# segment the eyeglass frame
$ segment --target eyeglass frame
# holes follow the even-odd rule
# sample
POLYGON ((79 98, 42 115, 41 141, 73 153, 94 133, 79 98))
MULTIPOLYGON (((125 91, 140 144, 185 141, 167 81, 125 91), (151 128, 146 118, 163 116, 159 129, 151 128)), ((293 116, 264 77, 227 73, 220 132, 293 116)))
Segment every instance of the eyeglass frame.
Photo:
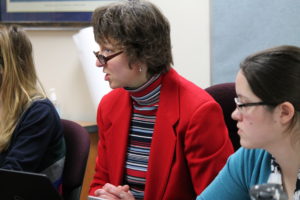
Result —
POLYGON ((100 66, 98 67, 103 66, 106 64, 107 64, 108 61, 117 56, 121 54, 122 53, 124 52, 122 51, 120 51, 114 54, 107 56, 105 56, 101 54, 99 54, 99 51, 95 52, 94 50, 93 52, 94 54, 100 63, 100 66))
POLYGON ((264 101, 259 102, 243 103, 239 102, 238 98, 236 97, 235 96, 234 101, 236 105, 236 106, 239 110, 244 107, 257 106, 264 105, 273 106, 278 105, 274 103, 262 102, 264 101))

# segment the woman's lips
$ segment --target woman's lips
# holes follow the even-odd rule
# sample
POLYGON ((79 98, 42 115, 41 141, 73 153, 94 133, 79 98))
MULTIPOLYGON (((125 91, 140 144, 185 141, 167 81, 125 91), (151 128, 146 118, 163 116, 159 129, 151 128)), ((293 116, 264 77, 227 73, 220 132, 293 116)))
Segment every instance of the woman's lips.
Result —
POLYGON ((105 77, 105 81, 108 81, 109 79, 109 74, 106 74, 105 77))

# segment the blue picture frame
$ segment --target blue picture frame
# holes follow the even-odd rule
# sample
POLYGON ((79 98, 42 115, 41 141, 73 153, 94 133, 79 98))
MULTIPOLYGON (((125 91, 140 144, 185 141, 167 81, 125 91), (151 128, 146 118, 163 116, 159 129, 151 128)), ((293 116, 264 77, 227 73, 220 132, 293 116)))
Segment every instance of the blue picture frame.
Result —
MULTIPOLYGON (((90 23, 91 17, 92 16, 92 12, 82 11, 84 12, 8 12, 7 9, 7 1, 5 0, 1 0, 0 9, 0 22, 3 23, 9 23, 7 24, 13 23, 18 24, 37 25, 41 24, 44 25, 46 24, 51 26, 52 25, 58 25, 62 26, 66 25, 66 26, 91 24, 90 23)), ((82 1, 84 4, 84 0, 82 1)), ((29 2, 31 1, 26 1, 29 2)))

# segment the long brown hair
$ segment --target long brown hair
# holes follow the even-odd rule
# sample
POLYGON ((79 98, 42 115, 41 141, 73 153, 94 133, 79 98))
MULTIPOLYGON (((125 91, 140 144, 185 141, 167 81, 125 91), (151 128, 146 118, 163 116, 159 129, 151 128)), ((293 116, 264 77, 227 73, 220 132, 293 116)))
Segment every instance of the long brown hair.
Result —
POLYGON ((22 29, 16 26, 0 26, 0 99, 0 107, 1 105, 0 114, 0 152, 4 151, 9 146, 12 135, 16 125, 19 119, 22 114, 34 99, 41 99, 46 97, 43 89, 38 79, 35 69, 32 53, 32 46, 30 40, 22 29))

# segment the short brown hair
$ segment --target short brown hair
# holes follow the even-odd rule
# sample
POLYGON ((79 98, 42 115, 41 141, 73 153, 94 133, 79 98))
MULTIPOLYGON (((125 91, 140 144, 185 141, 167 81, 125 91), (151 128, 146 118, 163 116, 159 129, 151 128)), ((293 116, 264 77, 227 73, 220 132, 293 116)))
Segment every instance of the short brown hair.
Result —
POLYGON ((101 45, 112 41, 116 42, 116 45, 123 49, 126 53, 129 59, 129 64, 136 62, 141 62, 146 64, 148 68, 148 73, 152 75, 168 71, 168 70, 173 62, 171 50, 170 29, 169 22, 157 7, 148 1, 140 0, 126 0, 100 7, 95 10, 92 17, 92 24, 93 24, 95 40, 101 45))

